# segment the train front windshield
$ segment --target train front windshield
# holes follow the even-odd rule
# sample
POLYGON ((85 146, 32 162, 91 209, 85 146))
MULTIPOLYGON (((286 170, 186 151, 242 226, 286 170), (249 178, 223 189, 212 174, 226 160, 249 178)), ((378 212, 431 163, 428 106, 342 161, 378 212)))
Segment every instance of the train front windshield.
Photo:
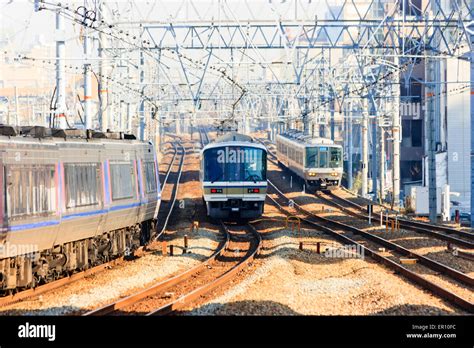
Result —
POLYGON ((217 181, 229 181, 233 182, 242 181, 266 181, 266 152, 261 149, 249 147, 227 146, 229 147, 215 148, 208 149, 204 153, 204 181, 216 182, 217 181))
POLYGON ((306 168, 337 168, 342 166, 342 149, 337 147, 325 146, 321 146, 317 147, 311 147, 306 149, 306 168))

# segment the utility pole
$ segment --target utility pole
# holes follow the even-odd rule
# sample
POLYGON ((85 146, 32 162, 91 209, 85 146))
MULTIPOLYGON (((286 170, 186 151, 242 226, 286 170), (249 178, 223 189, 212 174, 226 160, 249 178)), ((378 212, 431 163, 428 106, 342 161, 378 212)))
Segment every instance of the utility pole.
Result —
MULTIPOLYGON (((107 46, 106 43, 108 39, 103 30, 99 31, 99 44, 98 48, 99 64, 99 101, 100 99, 99 113, 100 125, 102 132, 106 132, 109 127, 108 110, 108 106, 109 102, 108 97, 108 84, 105 75, 107 75, 109 71, 107 63, 104 61, 105 55, 104 48, 107 46)), ((99 1, 99 19, 106 22, 105 9, 103 1, 99 1)))
POLYGON ((132 127, 133 123, 132 116, 131 108, 131 104, 129 101, 126 103, 127 117, 127 132, 132 133, 132 127))
POLYGON ((384 198, 385 176, 385 136, 383 127, 380 124, 379 135, 380 152, 379 155, 379 186, 380 184, 379 191, 380 203, 382 203, 385 197, 384 198))
MULTIPOLYGON (((396 106, 394 106, 392 122, 392 134, 393 144, 392 142, 393 150, 392 148, 393 154, 392 174, 393 180, 393 194, 392 198, 394 207, 399 207, 400 191, 400 119, 399 108, 396 106)), ((399 98, 394 102, 399 104, 399 98)))
POLYGON ((118 124, 119 128, 120 131, 124 131, 124 113, 123 108, 124 100, 120 99, 119 104, 119 120, 118 124))
MULTIPOLYGON (((471 132, 471 154, 470 158, 471 174, 471 193, 470 197, 471 201, 470 210, 471 227, 474 226, 474 164, 474 50, 471 50, 470 55, 470 112, 471 116, 470 120, 471 132)), ((470 32, 470 36, 471 48, 474 44, 474 32, 470 32)), ((474 1, 472 0, 469 2, 472 9, 474 6, 474 1)), ((471 20, 474 20, 474 15, 471 11, 471 20)))
POLYGON ((366 198, 368 191, 368 120, 367 103, 367 99, 364 99, 364 107, 362 111, 362 123, 361 127, 362 139, 361 138, 362 144, 362 182, 361 195, 366 198))
MULTIPOLYGON (((439 102, 440 80, 440 65, 439 60, 434 57, 435 53, 431 50, 427 52, 428 57, 425 60, 425 99, 427 123, 428 157, 428 182, 429 204, 429 216, 430 222, 435 223, 437 219, 437 198, 436 147, 436 125, 441 123, 436 120, 440 115, 439 102)), ((435 45, 440 42, 439 35, 432 33, 433 27, 430 32, 433 36, 433 44, 435 45)), ((434 14, 438 9, 438 3, 431 3, 434 14)))
POLYGON ((91 38, 89 37, 89 33, 88 29, 84 26, 83 47, 85 60, 83 73, 84 83, 84 125, 85 129, 92 129, 92 113, 91 109, 92 95, 91 66, 89 62, 90 52, 91 38))
POLYGON ((331 140, 334 141, 335 137, 335 122, 334 118, 335 116, 334 114, 335 102, 333 97, 330 104, 331 111, 330 109, 330 132, 331 140))
POLYGON ((376 200, 378 187, 377 186, 377 173, 378 169, 377 160, 378 160, 377 147, 378 140, 377 133, 377 118, 375 105, 371 102, 374 99, 370 98, 372 100, 368 102, 371 107, 369 107, 371 118, 371 126, 372 150, 371 148, 372 156, 371 166, 372 176, 372 190, 374 199, 376 200))
MULTIPOLYGON (((391 107, 392 111, 392 128, 391 126, 392 134, 392 182, 392 208, 398 209, 400 200, 400 154, 401 134, 400 128, 401 124, 400 113, 400 102, 401 100, 400 95, 399 76, 397 73, 391 87, 392 103, 391 107)), ((397 67, 399 64, 399 58, 394 56, 394 63, 397 67)))
POLYGON ((61 15, 60 9, 56 13, 56 106, 54 112, 56 119, 52 127, 57 127, 63 129, 67 129, 66 114, 66 88, 65 65, 65 44, 64 19, 61 15))
POLYGON ((435 105, 436 91, 436 72, 438 65, 436 62, 436 58, 428 58, 425 63, 426 71, 426 79, 428 80, 426 84, 426 92, 425 96, 426 100, 427 133, 428 147, 428 174, 429 202, 429 218, 432 223, 436 222, 437 212, 437 187, 436 178, 436 154, 435 119, 437 110, 435 105))
MULTIPOLYGON (((145 120, 145 104, 144 97, 143 95, 140 97, 139 118, 139 139, 143 141, 145 138, 145 129, 146 125, 145 120)), ((144 67, 145 69, 144 62, 144 55, 142 50, 140 50, 140 55, 139 70, 139 74, 140 92, 143 94, 143 91, 145 87, 144 83, 145 79, 144 74, 145 76, 144 67)))
POLYGON ((352 152, 353 148, 352 131, 352 103, 349 103, 348 106, 349 110, 345 109, 346 125, 348 137, 347 135, 347 148, 348 152, 347 156, 348 160, 348 166, 347 175, 348 189, 352 190, 353 186, 353 169, 352 152))
POLYGON ((16 86, 14 87, 15 97, 15 126, 18 126, 19 124, 19 109, 18 92, 18 87, 16 86))

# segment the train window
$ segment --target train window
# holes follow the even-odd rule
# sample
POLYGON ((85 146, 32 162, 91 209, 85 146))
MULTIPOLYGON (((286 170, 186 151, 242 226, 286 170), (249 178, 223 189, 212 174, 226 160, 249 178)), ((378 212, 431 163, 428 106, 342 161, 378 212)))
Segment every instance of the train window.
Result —
POLYGON ((54 181, 55 170, 54 166, 44 165, 8 165, 5 167, 6 201, 6 215, 13 221, 21 218, 25 216, 44 216, 49 215, 55 211, 57 206, 55 180, 54 181))
POLYGON ((144 165, 145 179, 146 193, 152 193, 156 192, 157 188, 156 178, 155 167, 155 163, 153 162, 145 162, 144 165))
POLYGON ((225 181, 225 163, 226 165, 225 159, 220 158, 219 154, 222 149, 215 148, 211 148, 204 152, 204 181, 208 181, 212 182, 219 181, 225 181))
POLYGON ((133 167, 130 162, 125 163, 110 163, 110 170, 112 190, 112 200, 116 200, 133 198, 134 196, 135 180, 133 171, 133 167))
POLYGON ((98 204, 99 200, 98 181, 98 173, 99 167, 98 163, 73 163, 73 164, 64 164, 64 172, 66 191, 66 208, 70 208, 94 205, 98 204))
POLYGON ((289 156, 293 161, 295 158, 295 153, 294 149, 290 147, 289 150, 289 156))
POLYGON ((330 149, 330 168, 337 168, 342 166, 342 149, 333 147, 333 148, 330 149))
POLYGON ((318 166, 318 152, 319 152, 317 147, 309 147, 307 148, 306 149, 306 167, 309 168, 314 168, 318 166))
POLYGON ((266 152, 260 149, 256 149, 246 148, 246 151, 250 154, 249 159, 243 163, 243 181, 261 181, 266 180, 266 152))
POLYGON ((319 150, 319 167, 322 168, 328 168, 328 148, 326 147, 320 147, 319 150))
POLYGON ((225 148, 215 148, 207 150, 204 154, 204 181, 229 181, 233 182, 240 181, 259 181, 266 180, 266 152, 261 149, 246 147, 237 147, 229 146, 225 148))

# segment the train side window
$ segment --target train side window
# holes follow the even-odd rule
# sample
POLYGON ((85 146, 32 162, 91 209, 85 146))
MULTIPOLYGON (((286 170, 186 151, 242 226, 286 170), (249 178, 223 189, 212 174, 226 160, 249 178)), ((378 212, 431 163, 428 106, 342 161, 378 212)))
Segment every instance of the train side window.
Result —
POLYGON ((112 190, 112 200, 117 200, 134 198, 135 182, 133 167, 131 163, 127 162, 128 163, 110 163, 110 170, 112 190))
POLYGON ((48 216, 55 212, 57 208, 55 178, 55 169, 54 165, 7 165, 4 170, 5 171, 6 201, 5 214, 13 221, 18 220, 26 216, 48 216))
POLYGON ((155 163, 153 162, 145 162, 144 164, 144 168, 146 187, 146 192, 147 194, 156 192, 157 188, 156 178, 155 167, 155 163))
POLYGON ((98 177, 99 164, 95 163, 76 163, 72 164, 64 164, 64 172, 66 191, 66 208, 82 207, 85 206, 95 205, 99 204, 98 177))
POLYGON ((295 152, 293 148, 290 148, 289 155, 292 160, 296 159, 295 158, 295 152))

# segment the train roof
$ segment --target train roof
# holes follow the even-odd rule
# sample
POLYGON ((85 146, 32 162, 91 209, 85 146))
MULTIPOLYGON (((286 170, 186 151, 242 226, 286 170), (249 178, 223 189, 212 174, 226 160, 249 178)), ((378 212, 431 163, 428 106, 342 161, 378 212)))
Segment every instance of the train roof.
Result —
POLYGON ((62 139, 67 140, 111 140, 112 142, 117 141, 132 141, 137 139, 133 134, 129 134, 122 132, 101 132, 93 130, 73 129, 63 129, 49 128, 41 126, 13 126, 0 124, 0 136, 19 138, 20 139, 25 138, 58 140, 62 139))
POLYGON ((252 137, 251 137, 247 135, 235 132, 229 132, 217 138, 214 142, 216 143, 233 142, 231 141, 238 142, 249 142, 253 143, 255 142, 252 137))
POLYGON ((256 141, 251 137, 247 135, 235 132, 230 132, 216 138, 213 142, 206 145, 202 150, 202 152, 210 148, 222 147, 229 146, 249 146, 262 149, 267 151, 266 147, 262 144, 256 141))
POLYGON ((336 145, 332 139, 319 137, 315 138, 310 135, 304 134, 303 132, 296 130, 292 129, 278 135, 292 141, 306 145, 336 145))

